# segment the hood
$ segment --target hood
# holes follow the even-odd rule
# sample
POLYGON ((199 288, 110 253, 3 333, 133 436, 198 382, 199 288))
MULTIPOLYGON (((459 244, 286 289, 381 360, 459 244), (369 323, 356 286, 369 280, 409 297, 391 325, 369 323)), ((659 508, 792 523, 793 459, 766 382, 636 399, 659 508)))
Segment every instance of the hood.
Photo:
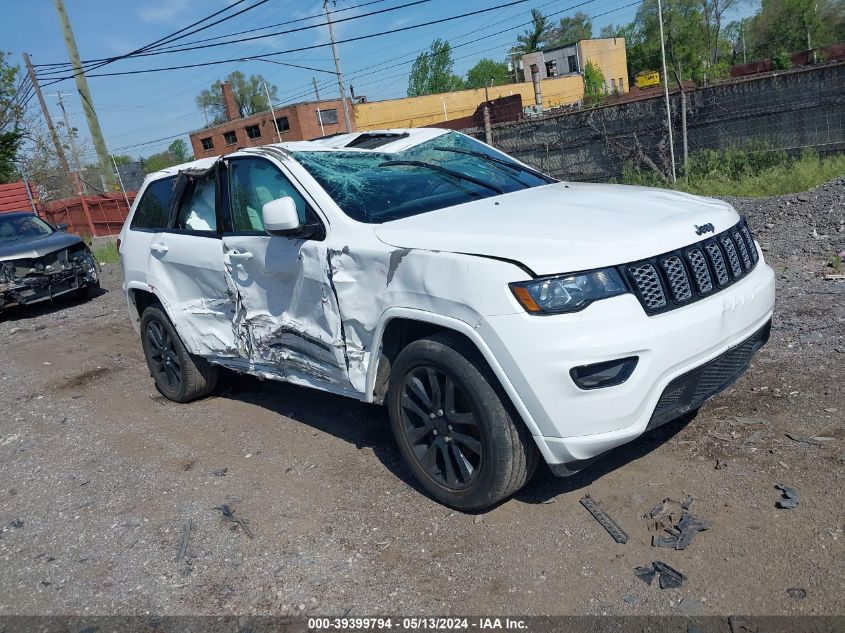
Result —
POLYGON ((661 189, 627 186, 578 183, 557 183, 497 196, 385 223, 376 229, 376 235, 384 242, 395 247, 474 254, 518 261, 539 275, 573 272, 635 261, 663 253, 704 239, 714 233, 697 235, 696 226, 712 224, 717 234, 739 221, 739 216, 730 205, 722 201, 661 189))
POLYGON ((63 232, 55 232, 48 235, 32 236, 13 241, 0 240, 0 261, 38 258, 53 252, 76 245, 82 242, 81 237, 63 232))

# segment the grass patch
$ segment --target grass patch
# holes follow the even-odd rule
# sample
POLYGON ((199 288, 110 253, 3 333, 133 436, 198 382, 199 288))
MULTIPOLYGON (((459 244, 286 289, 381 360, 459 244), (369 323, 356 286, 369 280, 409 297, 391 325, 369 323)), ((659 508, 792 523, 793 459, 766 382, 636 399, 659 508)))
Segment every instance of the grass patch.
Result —
MULTIPOLYGON (((821 158, 815 151, 807 150, 800 157, 790 158, 783 152, 772 151, 762 147, 733 147, 722 150, 703 150, 690 156, 688 164, 688 174, 686 178, 679 176, 675 189, 701 195, 714 196, 763 197, 792 194, 805 191, 833 179, 845 175, 845 155, 834 155, 821 158)), ((626 166, 620 182, 626 184, 667 187, 657 174, 626 166)))
POLYGON ((92 251, 95 257, 100 264, 104 264, 106 263, 110 264, 119 262, 119 256, 116 243, 110 242, 93 249, 92 251))

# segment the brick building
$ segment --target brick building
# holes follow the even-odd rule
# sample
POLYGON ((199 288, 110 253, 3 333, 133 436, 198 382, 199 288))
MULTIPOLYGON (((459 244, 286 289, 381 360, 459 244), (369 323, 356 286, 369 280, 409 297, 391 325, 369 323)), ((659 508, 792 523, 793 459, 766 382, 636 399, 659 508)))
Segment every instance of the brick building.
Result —
MULTIPOLYGON (((246 117, 240 117, 230 86, 225 82, 221 85, 224 101, 226 118, 225 122, 192 132, 189 136, 195 158, 227 154, 241 147, 258 146, 278 142, 280 135, 282 141, 293 141, 306 140, 346 131, 342 102, 338 99, 333 99, 298 103, 274 108, 279 135, 273 122, 273 115, 269 110, 246 117)), ((351 122, 351 129, 356 130, 354 116, 351 122)), ((353 111, 350 101, 349 111, 353 111)))

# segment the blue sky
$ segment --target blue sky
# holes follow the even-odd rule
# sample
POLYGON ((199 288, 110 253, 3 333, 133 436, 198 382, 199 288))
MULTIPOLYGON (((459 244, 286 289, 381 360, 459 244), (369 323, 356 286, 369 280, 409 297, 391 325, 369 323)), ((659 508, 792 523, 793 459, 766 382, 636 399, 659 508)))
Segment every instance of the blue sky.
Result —
MULTIPOLYGON (((284 67, 260 61, 241 61, 190 69, 125 76, 89 78, 89 85, 110 151, 138 156, 161 151, 175 138, 187 139, 187 132, 204 126, 205 117, 195 104, 195 94, 234 70, 262 75, 278 87, 279 104, 312 99, 312 76, 317 78, 321 98, 338 96, 337 83, 332 75, 284 67)), ((534 7, 554 16, 554 20, 579 10, 595 16, 594 33, 606 24, 631 22, 637 7, 619 9, 632 0, 532 0, 522 4, 448 22, 371 39, 339 45, 342 69, 357 94, 376 100, 405 96, 411 61, 437 37, 448 40, 455 48, 456 72, 462 74, 484 56, 502 60, 534 7), (484 37, 511 27, 519 27, 497 36, 484 37)), ((113 56, 138 48, 232 3, 226 0, 151 0, 141 3, 106 0, 65 0, 82 59, 113 56)), ((51 0, 14 1, 4 8, 4 21, 0 29, 0 46, 19 61, 21 52, 29 52, 35 65, 69 60, 51 0)), ((133 70, 253 56, 329 42, 326 26, 295 33, 199 50, 119 61, 103 68, 100 72, 133 70)), ((503 4, 509 0, 435 0, 379 15, 338 23, 335 30, 338 40, 409 26, 503 4)), ((181 42, 250 29, 322 13, 322 0, 270 0, 259 7, 181 42)), ((72 79, 44 88, 52 115, 58 120, 61 114, 54 95, 59 89, 67 93, 66 104, 73 124, 86 137, 87 128, 72 79)), ((334 70, 329 46, 272 57, 279 61, 334 70)), ((368 7, 343 11, 365 0, 337 0, 335 20, 406 3, 412 0, 388 0, 368 7)), ((270 31, 323 23, 325 18, 319 17, 270 31)), ((248 0, 234 10, 253 4, 254 0, 248 0)))

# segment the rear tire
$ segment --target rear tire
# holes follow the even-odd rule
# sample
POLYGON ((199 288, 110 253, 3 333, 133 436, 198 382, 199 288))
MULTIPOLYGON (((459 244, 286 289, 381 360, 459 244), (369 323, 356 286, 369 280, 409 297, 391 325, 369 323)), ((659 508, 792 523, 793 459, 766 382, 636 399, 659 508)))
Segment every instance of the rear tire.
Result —
POLYGON ((479 353, 459 336, 445 332, 415 341, 401 351, 391 369, 387 398, 391 426, 399 449, 414 477, 427 493, 445 505, 464 511, 477 511, 493 505, 513 494, 525 485, 535 471, 539 457, 535 442, 512 408, 500 385, 479 353))
POLYGON ((215 388, 218 377, 218 368, 202 358, 189 353, 169 319, 159 306, 149 306, 143 312, 140 323, 142 345, 150 372, 160 393, 172 401, 183 403, 204 397, 215 388))

